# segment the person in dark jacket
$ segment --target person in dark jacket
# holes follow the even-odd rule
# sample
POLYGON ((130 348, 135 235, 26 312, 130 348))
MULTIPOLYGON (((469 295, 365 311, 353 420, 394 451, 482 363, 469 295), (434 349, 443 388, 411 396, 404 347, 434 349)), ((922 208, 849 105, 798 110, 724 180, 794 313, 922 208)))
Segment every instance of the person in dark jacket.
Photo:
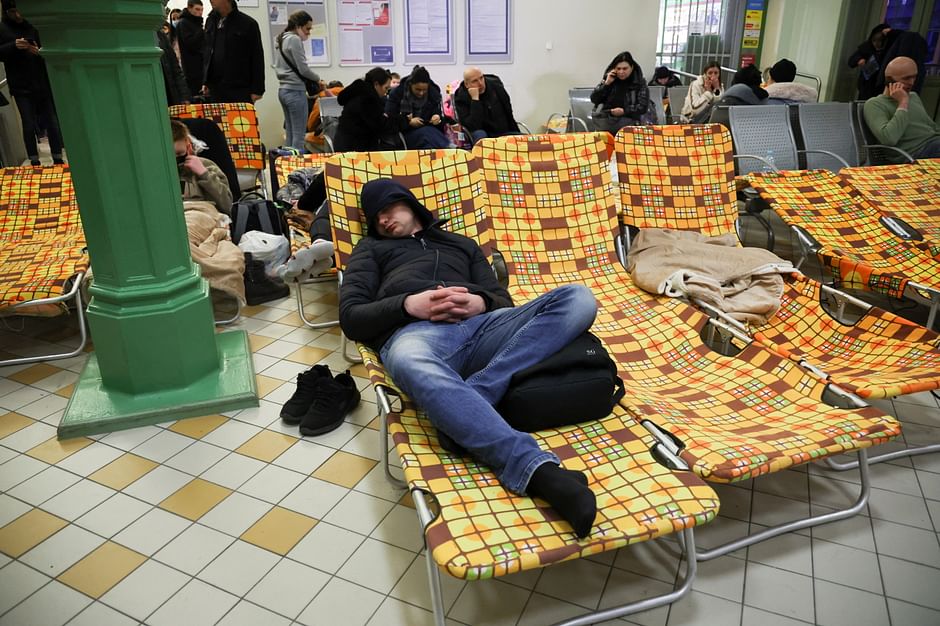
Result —
POLYGON ((660 66, 655 68, 653 78, 647 83, 651 86, 662 86, 666 88, 681 86, 681 81, 679 77, 666 66, 660 66))
POLYGON ((367 235, 360 240, 350 257, 340 291, 340 324, 346 336, 377 349, 394 382, 427 411, 428 418, 442 434, 493 470, 500 482, 511 492, 544 498, 583 538, 589 534, 596 514, 596 500, 582 472, 563 469, 557 456, 540 448, 531 435, 512 429, 494 408, 506 391, 512 374, 546 359, 592 325, 597 303, 587 286, 573 285, 558 288, 518 307, 498 282, 480 247, 467 237, 440 229, 441 224, 403 185, 387 179, 369 181, 361 190, 361 205, 367 221, 367 235))
POLYGON ((341 91, 337 97, 337 103, 343 106, 333 143, 335 152, 352 151, 367 151, 379 149, 382 137, 394 129, 394 125, 385 114, 385 99, 390 81, 389 71, 380 67, 376 67, 368 71, 364 78, 355 80, 341 91))
POLYGON ((168 105, 187 104, 191 101, 190 91, 175 54, 170 39, 162 29, 156 31, 157 43, 162 52, 160 59, 168 105))
POLYGON ((207 18, 205 30, 204 77, 203 81, 210 97, 216 102, 244 102, 253 103, 262 97, 265 89, 264 56, 259 26, 255 20, 238 10, 236 0, 210 0, 213 10, 207 18))
POLYGON ((478 67, 471 67, 464 72, 464 80, 455 93, 453 98, 455 110, 459 122, 470 134, 473 143, 484 137, 495 137, 515 134, 519 134, 518 125, 514 117, 510 98, 498 76, 490 74, 484 75, 478 67))
POLYGON ((914 59, 918 67, 918 79, 912 90, 919 93, 925 74, 925 62, 927 54, 927 43, 921 35, 915 32, 892 29, 888 23, 880 23, 872 29, 867 40, 861 44, 849 58, 847 64, 850 69, 858 68, 858 100, 867 100, 881 94, 885 88, 884 69, 892 59, 902 56, 914 59))
POLYGON ((413 149, 428 148, 432 149, 454 147, 445 134, 445 125, 447 121, 443 115, 441 90, 430 78, 428 71, 423 67, 417 66, 400 84, 388 94, 385 111, 391 121, 397 124, 399 129, 403 134, 408 147, 413 149))
POLYGON ((176 29, 182 70, 191 94, 196 94, 200 92, 203 86, 205 35, 203 28, 203 14, 204 8, 202 0, 188 0, 186 8, 181 12, 176 29))
POLYGON ((642 70, 633 58, 630 52, 625 51, 615 56, 605 70, 603 80, 597 86, 591 95, 591 100, 597 107, 594 117, 599 126, 614 135, 622 127, 630 125, 640 125, 651 106, 649 95, 649 90, 643 77, 642 70))
POLYGON ((724 106, 745 105, 758 105, 767 104, 768 92, 761 87, 762 77, 760 70, 751 63, 736 72, 731 85, 715 104, 724 106))
POLYGON ((40 53, 41 44, 38 31, 24 18, 17 8, 15 0, 3 0, 0 4, 3 14, 0 18, 0 61, 4 62, 9 88, 21 116, 24 144, 32 166, 41 166, 37 142, 37 131, 41 124, 46 130, 53 161, 57 164, 63 163, 63 143, 45 63, 40 53))

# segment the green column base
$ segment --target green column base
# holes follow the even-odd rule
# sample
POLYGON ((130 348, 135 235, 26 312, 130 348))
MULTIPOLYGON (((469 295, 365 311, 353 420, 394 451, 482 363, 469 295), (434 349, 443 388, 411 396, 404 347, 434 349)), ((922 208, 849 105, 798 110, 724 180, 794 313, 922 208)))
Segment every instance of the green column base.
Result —
POLYGON ((57 431, 58 440, 102 433, 250 407, 259 406, 251 353, 245 331, 228 331, 216 335, 220 360, 220 369, 185 387, 145 394, 133 395, 107 389, 103 386, 97 356, 92 353, 81 374, 57 431))

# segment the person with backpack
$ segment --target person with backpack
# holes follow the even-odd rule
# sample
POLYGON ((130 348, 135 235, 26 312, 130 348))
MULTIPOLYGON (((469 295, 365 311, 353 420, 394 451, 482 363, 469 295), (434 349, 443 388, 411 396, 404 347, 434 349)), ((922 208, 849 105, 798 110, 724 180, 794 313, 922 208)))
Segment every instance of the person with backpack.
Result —
POLYGON ((277 36, 274 58, 274 65, 279 83, 278 98, 284 113, 286 140, 288 146, 304 152, 304 139, 309 108, 308 103, 308 93, 315 95, 321 91, 321 81, 319 76, 308 67, 303 46, 310 34, 313 24, 313 19, 307 11, 300 10, 289 14, 287 25, 283 32, 277 36))
POLYGON ((599 127, 615 135, 620 128, 630 125, 641 125, 645 123, 645 117, 653 106, 650 101, 649 90, 640 67, 635 61, 630 52, 624 51, 614 57, 604 72, 604 77, 591 95, 591 101, 598 107, 594 117, 599 127))

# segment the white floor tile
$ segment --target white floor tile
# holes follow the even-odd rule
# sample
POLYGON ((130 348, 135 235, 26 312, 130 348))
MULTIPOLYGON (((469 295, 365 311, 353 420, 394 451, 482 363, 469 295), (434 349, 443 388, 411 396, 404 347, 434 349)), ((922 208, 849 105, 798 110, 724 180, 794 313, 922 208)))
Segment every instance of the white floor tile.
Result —
POLYGON ((101 601, 114 608, 141 621, 163 604, 190 580, 189 576, 149 559, 102 596, 101 601))
POLYGON ((256 353, 252 355, 252 363, 255 373, 262 373, 269 367, 279 362, 278 358, 256 353))
POLYGON ((290 509, 317 519, 322 519, 350 492, 346 488, 311 477, 305 479, 288 495, 278 505, 290 509))
POLYGON ((379 435, 376 431, 364 428, 343 446, 343 450, 363 457, 375 460, 380 460, 381 450, 380 446, 379 435))
POLYGON ((940 570, 932 568, 887 556, 880 556, 879 559, 886 595, 903 601, 931 608, 940 611, 940 596, 937 592, 940 587, 940 570))
POLYGON ((322 589, 330 579, 330 575, 289 559, 283 559, 255 585, 244 598, 248 600, 292 619, 296 617, 322 589))
MULTIPOLYGON (((432 611, 432 603, 427 572, 426 557, 423 552, 414 560, 400 579, 389 595, 410 604, 432 611)), ((444 611, 446 615, 461 592, 466 582, 441 572, 439 577, 442 591, 444 611)))
POLYGON ((388 594, 397 583, 405 571, 416 557, 415 553, 368 538, 353 554, 339 570, 337 576, 356 583, 383 594, 388 594))
POLYGON ((0 528, 1 528, 33 508, 25 503, 11 497, 3 493, 0 493, 0 528))
POLYGON ((234 537, 238 537, 254 524, 268 511, 272 508, 272 504, 234 492, 199 519, 200 523, 234 537))
MULTIPOLYGON (((875 546, 872 528, 872 519, 863 515, 857 515, 834 523, 821 525, 813 528, 812 533, 813 538, 829 541, 855 548, 875 552, 875 546)), ((831 509, 825 509, 814 505, 811 510, 814 515, 831 512, 831 509)))
POLYGON ((288 553, 288 557, 329 573, 335 573, 360 546, 367 537, 325 522, 320 522, 288 553))
MULTIPOLYGON (((60 389, 76 382, 79 377, 78 373, 66 370, 63 370, 33 383, 32 386, 36 387, 49 392, 54 392, 60 389)), ((57 361, 57 367, 61 365, 57 361)))
POLYGON ((515 624, 522 613, 531 592, 522 588, 493 579, 469 582, 463 590, 447 616, 461 622, 482 626, 509 624, 515 624))
MULTIPOLYGON (((368 474, 355 485, 355 491, 366 493, 380 498, 394 502, 398 502, 405 493, 405 489, 396 487, 389 482, 385 476, 383 467, 380 463, 373 468, 368 474)), ((400 468, 393 466, 392 471, 393 475, 400 479, 404 476, 400 468)), ((397 457, 394 462, 397 462, 397 457)))
POLYGON ((177 626, 181 624, 214 624, 238 602, 239 598, 196 579, 189 582, 147 619, 148 624, 154 626, 177 626))
POLYGON ((100 602, 93 602, 70 622, 68 626, 137 626, 139 622, 131 618, 100 602))
POLYGON ((136 428, 113 432, 104 436, 100 441, 107 444, 118 448, 122 450, 129 451, 156 435, 160 433, 162 429, 155 426, 145 426, 136 428))
POLYGON ((211 563, 199 573, 198 578, 239 596, 244 596, 281 558, 277 555, 240 540, 235 542, 224 551, 211 563))
POLYGON ((363 429, 355 424, 345 422, 334 430, 328 433, 311 438, 308 440, 336 449, 340 449, 363 429))
POLYGON ((393 598, 386 598, 368 623, 371 626, 434 626, 434 616, 430 611, 402 602, 393 598))
MULTIPOLYGON (((810 576, 813 574, 813 564, 810 537, 793 533, 789 533, 752 545, 748 550, 747 560, 774 567, 810 576)), ((764 528, 754 525, 751 532, 759 532, 764 528)), ((714 594, 725 597, 723 594, 714 594)))
POLYGON ((256 426, 251 425, 235 420, 229 420, 202 438, 202 441, 219 446, 226 449, 234 450, 250 439, 262 430, 256 426))
POLYGON ((299 485, 305 478, 303 474, 273 465, 267 465, 239 488, 239 492, 274 504, 279 502, 299 485))
POLYGON ((157 435, 146 441, 132 450, 133 454, 149 459, 158 463, 162 463, 171 457, 183 450, 190 445, 194 443, 193 439, 184 436, 168 430, 164 430, 157 435))
POLYGON ((361 626, 365 625, 384 599, 382 595, 370 590, 339 578, 333 578, 298 617, 297 621, 308 626, 318 626, 322 624, 334 624, 346 626, 361 626))
POLYGON ((193 480, 192 476, 166 466, 158 466, 125 488, 122 492, 150 503, 157 505, 189 482, 193 480))
POLYGON ((42 508, 47 511, 67 520, 72 521, 94 508, 115 494, 114 490, 89 480, 83 479, 57 495, 43 503, 42 508))
POLYGON ((45 463, 37 460, 25 455, 20 455, 8 461, 0 466, 0 492, 7 492, 16 485, 34 476, 50 466, 45 463))
POLYGON ((56 464, 56 466, 83 476, 88 476, 124 454, 122 450, 99 442, 95 442, 56 464))
POLYGON ((668 622, 668 626, 731 626, 736 626, 740 624, 742 607, 740 603, 717 597, 693 590, 689 595, 673 605, 670 611, 668 622))
POLYGON ((1 465, 14 458, 20 454, 18 452, 0 445, 0 465, 1 465))
POLYGON ((923 626, 927 624, 940 624, 940 612, 932 609, 911 604, 890 598, 887 601, 892 626, 923 626))
POLYGON ((231 453, 202 474, 202 478, 209 481, 235 490, 266 466, 263 462, 237 453, 231 453))
POLYGON ((872 489, 869 506, 872 518, 880 519, 927 529, 933 528, 925 502, 923 498, 879 489, 872 489))
POLYGON ((56 495, 67 489, 79 481, 80 477, 51 465, 46 469, 6 492, 12 496, 37 506, 56 495))
POLYGON ((8 448, 21 452, 25 452, 39 444, 56 436, 56 428, 42 422, 35 422, 7 436, 0 440, 0 444, 8 448))
POLYGON ((814 621, 814 608, 809 599, 813 597, 813 579, 809 577, 755 563, 748 563, 747 570, 744 602, 751 606, 810 622, 814 621))
POLYGON ((283 360, 279 360, 259 372, 262 374, 283 381, 295 381, 297 375, 309 369, 308 365, 291 361, 283 360))
POLYGON ((199 441, 196 441, 163 463, 168 466, 194 476, 198 476, 206 471, 215 464, 230 453, 222 448, 199 441))
POLYGON ((69 524, 30 550, 19 558, 22 562, 51 577, 56 577, 68 568, 91 552, 104 542, 103 538, 79 527, 69 524))
POLYGON ((874 594, 816 579, 815 584, 816 619, 819 624, 838 626, 880 626, 890 622, 884 596, 878 594, 874 594))
POLYGON ((625 569, 634 573, 669 583, 674 583, 679 564, 680 553, 676 545, 659 540, 653 540, 629 546, 614 553, 615 559, 613 563, 615 567, 625 569))
POLYGON ((49 395, 49 392, 30 386, 25 386, 0 397, 0 409, 4 409, 7 411, 15 411, 29 404, 49 395))
POLYGON ((391 502, 362 493, 351 491, 322 519, 328 522, 364 535, 370 534, 394 506, 391 502))
POLYGON ((583 609, 593 610, 598 607, 611 568, 583 559, 573 561, 559 564, 543 570, 535 587, 535 591, 570 604, 577 605, 583 609))
POLYGON ((152 555, 193 523, 186 519, 158 508, 153 508, 122 531, 114 536, 114 541, 148 556, 152 555))
POLYGON ((109 538, 123 529, 142 516, 154 507, 148 504, 120 493, 116 494, 84 515, 77 519, 75 523, 105 537, 109 538))
POLYGON ((195 575, 200 571, 234 542, 234 538, 221 532, 199 524, 193 524, 156 553, 153 558, 191 575, 195 575))
POLYGON ((401 505, 396 505, 380 523, 371 534, 371 538, 414 552, 420 552, 424 546, 422 527, 414 509, 401 505))
POLYGON ((879 553, 884 554, 934 567, 940 569, 940 546, 937 534, 930 530, 920 529, 875 519, 873 525, 879 553))
POLYGON ((300 439, 283 453, 274 460, 273 464, 304 474, 309 475, 333 455, 336 451, 309 440, 300 439))
POLYGON ((0 569, 0 615, 12 608, 49 582, 50 578, 17 561, 13 561, 0 569))
POLYGON ((744 584, 745 573, 740 560, 728 555, 698 564, 698 573, 693 583, 694 590, 736 602, 741 602, 744 584))
POLYGON ((217 626, 290 626, 291 620, 255 605, 249 602, 242 600, 228 613, 219 621, 217 626))
POLYGON ((17 409, 18 413, 34 419, 42 419, 55 412, 65 409, 68 403, 68 399, 55 394, 48 394, 43 397, 17 409))
POLYGON ((810 623, 803 621, 794 619, 745 605, 743 609, 741 626, 801 626, 810 623))
POLYGON ((262 428, 267 427, 280 418, 281 405, 264 399, 259 401, 259 407, 251 407, 238 412, 234 419, 262 428))
POLYGON ((84 595, 57 581, 53 580, 0 619, 0 624, 40 624, 44 626, 59 626, 64 624, 90 604, 92 600, 84 595))

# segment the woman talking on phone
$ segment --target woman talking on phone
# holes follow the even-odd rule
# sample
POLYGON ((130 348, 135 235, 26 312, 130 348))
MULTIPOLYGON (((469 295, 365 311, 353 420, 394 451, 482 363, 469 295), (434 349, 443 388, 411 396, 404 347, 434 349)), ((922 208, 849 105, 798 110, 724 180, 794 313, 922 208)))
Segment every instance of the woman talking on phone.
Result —
POLYGON ((634 60, 630 52, 625 51, 617 55, 606 68, 602 82, 598 84, 591 96, 591 100, 598 108, 594 116, 599 127, 614 135, 623 126, 643 124, 643 118, 648 112, 650 108, 649 92, 640 67, 634 60))

